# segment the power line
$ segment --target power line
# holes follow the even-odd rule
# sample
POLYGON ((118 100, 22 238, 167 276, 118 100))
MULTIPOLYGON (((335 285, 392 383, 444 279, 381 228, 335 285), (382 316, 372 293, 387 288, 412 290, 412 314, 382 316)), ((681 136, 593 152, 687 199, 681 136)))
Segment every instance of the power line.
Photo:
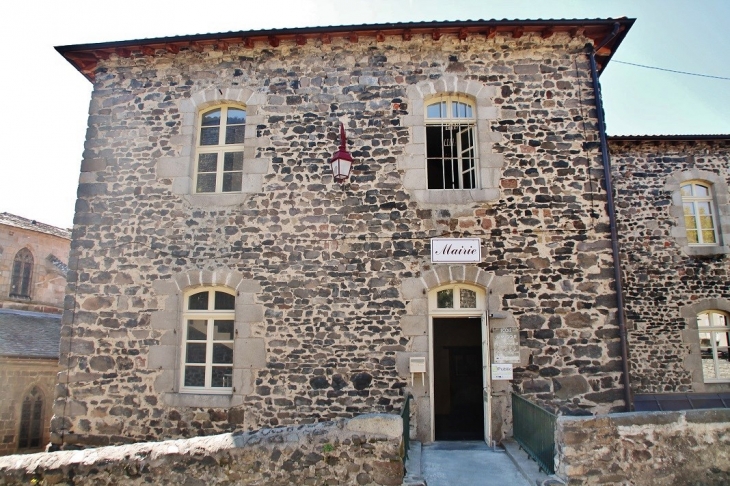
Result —
POLYGON ((682 71, 669 69, 628 62, 616 60, 612 60, 612 62, 617 63, 650 69, 681 74, 702 77, 715 79, 726 80, 730 81, 730 77, 726 77, 709 75, 682 71))

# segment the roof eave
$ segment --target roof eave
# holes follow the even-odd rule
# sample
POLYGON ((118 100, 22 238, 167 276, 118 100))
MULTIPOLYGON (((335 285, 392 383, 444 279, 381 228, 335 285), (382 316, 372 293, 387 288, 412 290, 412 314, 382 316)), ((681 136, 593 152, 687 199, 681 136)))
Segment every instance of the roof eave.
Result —
POLYGON ((443 35, 456 34, 462 39, 470 35, 479 35, 490 39, 498 34, 511 34, 514 39, 528 33, 537 33, 546 38, 557 32, 568 32, 574 36, 582 34, 590 38, 595 46, 608 34, 616 23, 620 24, 619 33, 602 49, 597 53, 597 60, 602 71, 633 24, 635 19, 621 18, 617 19, 525 20, 481 20, 369 24, 246 31, 178 36, 76 45, 58 46, 54 48, 92 83, 98 62, 114 55, 129 57, 136 53, 153 57, 158 49, 174 53, 184 49, 199 49, 203 46, 213 44, 215 48, 227 49, 229 42, 242 43, 247 47, 253 47, 256 42, 264 42, 275 48, 282 41, 293 41, 300 44, 310 39, 331 40, 331 37, 346 37, 356 43, 359 36, 372 37, 381 40, 386 35, 399 35, 406 39, 413 35, 431 35, 435 42, 443 35))

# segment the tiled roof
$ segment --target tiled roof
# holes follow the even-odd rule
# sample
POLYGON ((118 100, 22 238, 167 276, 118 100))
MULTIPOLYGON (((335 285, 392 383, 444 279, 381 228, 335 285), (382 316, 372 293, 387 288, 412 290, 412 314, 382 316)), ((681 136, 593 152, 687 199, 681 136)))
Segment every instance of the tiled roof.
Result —
POLYGON ((0 309, 0 356, 35 358, 58 358, 59 350, 61 319, 61 315, 6 309, 0 309))
POLYGON ((52 235, 68 239, 70 239, 71 235, 70 231, 67 229, 60 228, 33 220, 28 219, 6 212, 0 213, 0 224, 1 224, 52 235))

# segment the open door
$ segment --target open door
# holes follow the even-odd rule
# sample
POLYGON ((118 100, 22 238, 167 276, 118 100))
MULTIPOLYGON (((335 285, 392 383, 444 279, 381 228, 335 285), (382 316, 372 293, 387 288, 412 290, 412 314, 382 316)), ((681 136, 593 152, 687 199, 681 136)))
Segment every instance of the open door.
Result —
POLYGON ((482 326, 481 330, 482 334, 482 362, 483 394, 484 432, 484 440, 488 446, 491 446, 491 373, 489 347, 489 334, 488 315, 486 313, 482 315, 482 326))

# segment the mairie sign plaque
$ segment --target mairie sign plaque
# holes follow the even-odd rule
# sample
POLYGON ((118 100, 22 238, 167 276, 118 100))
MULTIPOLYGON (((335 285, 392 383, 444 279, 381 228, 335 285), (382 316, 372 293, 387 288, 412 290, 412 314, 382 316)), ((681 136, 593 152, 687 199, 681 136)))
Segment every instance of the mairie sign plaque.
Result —
POLYGON ((431 259, 432 263, 477 263, 481 262, 481 240, 478 238, 431 238, 431 259))

